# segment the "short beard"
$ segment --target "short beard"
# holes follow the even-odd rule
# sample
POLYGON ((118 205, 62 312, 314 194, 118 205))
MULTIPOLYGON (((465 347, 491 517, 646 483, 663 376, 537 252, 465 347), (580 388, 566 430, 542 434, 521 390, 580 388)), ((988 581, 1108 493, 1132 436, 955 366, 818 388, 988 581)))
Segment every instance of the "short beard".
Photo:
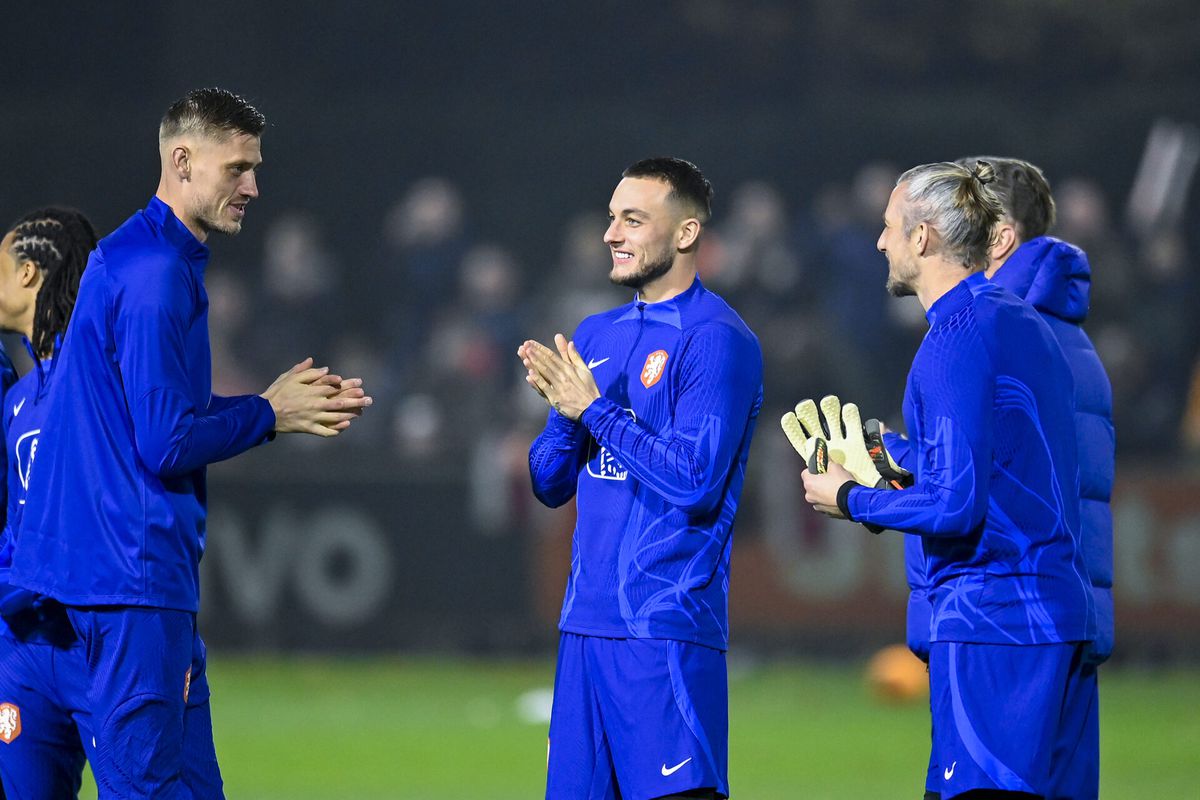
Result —
POLYGON ((674 255, 672 254, 657 261, 649 262, 638 272, 620 277, 614 271, 610 273, 610 281, 614 284, 631 288, 640 292, 647 284, 656 280, 667 274, 674 265, 674 255))
POLYGON ((886 286, 888 292, 891 296, 899 298, 916 295, 915 289, 906 281, 899 279, 894 279, 889 276, 886 286))
POLYGON ((197 224, 208 234, 217 232, 232 236, 240 233, 242 226, 241 221, 221 220, 219 210, 207 209, 199 209, 192 215, 197 224))

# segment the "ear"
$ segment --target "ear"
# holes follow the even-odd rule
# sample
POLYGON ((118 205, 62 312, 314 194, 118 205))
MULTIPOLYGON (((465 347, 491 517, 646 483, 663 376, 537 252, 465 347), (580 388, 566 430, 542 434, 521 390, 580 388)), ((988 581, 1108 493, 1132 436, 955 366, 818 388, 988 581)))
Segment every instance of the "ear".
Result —
POLYGON ((191 166, 191 153, 187 146, 180 144, 172 148, 170 155, 171 163, 180 181, 186 181, 190 180, 191 166))
POLYGON ((685 251, 694 246, 698 240, 701 232, 702 226, 699 220, 695 218, 688 218, 681 223, 678 230, 677 241, 677 249, 685 251))
POLYGON ((989 256, 992 263, 1003 263, 1020 244, 1015 227, 1011 222, 1001 222, 997 227, 993 235, 993 239, 989 249, 989 256))
POLYGON ((39 288, 42 282, 42 271, 37 263, 31 260, 23 260, 18 268, 18 279, 22 288, 35 290, 39 288))
POLYGON ((915 227, 910 237, 910 240, 917 256, 925 256, 930 246, 931 230, 927 223, 922 222, 915 227))

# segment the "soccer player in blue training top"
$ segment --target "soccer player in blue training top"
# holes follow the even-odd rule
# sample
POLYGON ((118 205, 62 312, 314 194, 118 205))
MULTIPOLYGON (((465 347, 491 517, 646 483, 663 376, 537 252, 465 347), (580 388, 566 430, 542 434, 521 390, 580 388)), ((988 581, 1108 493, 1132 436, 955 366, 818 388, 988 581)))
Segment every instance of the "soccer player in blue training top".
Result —
MULTIPOLYGON (((263 116, 241 97, 218 88, 193 91, 169 108, 159 128, 161 181, 149 205, 100 242, 85 270, 67 336, 56 358, 44 427, 15 544, 10 582, 63 603, 73 631, 87 653, 85 689, 95 743, 89 755, 101 797, 194 795, 199 790, 184 786, 185 718, 197 642, 198 566, 205 542, 205 467, 289 431, 335 436, 369 403, 358 380, 343 381, 307 359, 279 377, 263 394, 229 398, 212 396, 204 277, 210 232, 238 233, 249 201, 256 197, 263 116)), ((220 796, 220 785, 208 788, 201 796, 220 796)))
MULTIPOLYGON (((72 632, 62 606, 7 583, 12 551, 12 533, 18 525, 32 463, 43 427, 49 383, 53 376, 53 357, 73 310, 80 278, 97 238, 90 221, 77 210, 49 207, 26 214, 0 242, 0 329, 21 333, 36 367, 15 384, 2 407, 8 463, 7 474, 8 499, 5 530, 0 535, 0 683, 0 702, 7 703, 12 720, 7 733, 0 722, 0 739, 9 746, 0 747, 0 779, 9 799, 75 797, 81 785, 86 748, 91 747, 91 719, 85 707, 86 652, 72 632)), ((185 716, 185 783, 196 797, 218 797, 221 783, 214 752, 203 645, 196 636, 192 678, 185 716)))
POLYGON ((968 170, 952 163, 922 165, 902 174, 890 198, 878 246, 889 262, 888 289, 895 295, 917 295, 931 325, 910 369, 904 405, 916 482, 902 491, 862 487, 833 460, 825 473, 802 472, 807 500, 824 513, 920 536, 932 610, 929 662, 933 721, 932 762, 940 785, 927 787, 927 797, 1097 797, 1096 779, 1073 767, 1077 759, 1095 759, 1088 733, 1096 697, 1083 676, 1087 643, 1094 639, 1094 607, 1080 542, 1074 411, 1070 370, 1051 331, 1033 308, 984 277, 992 235, 1004 212, 996 195, 985 186, 995 174, 986 162, 968 170))
POLYGON ((86 711, 72 707, 64 698, 78 694, 86 656, 76 644, 63 610, 24 589, 9 586, 7 580, 13 549, 13 531, 17 527, 47 405, 44 401, 53 369, 53 355, 73 308, 79 280, 97 238, 93 226, 81 212, 60 208, 47 208, 28 213, 0 241, 0 329, 21 333, 36 367, 22 377, 7 394, 2 410, 8 463, 5 483, 8 491, 5 527, 0 537, 0 702, 9 705, 12 723, 0 733, 0 779, 9 799, 75 797, 81 785, 86 743, 91 737, 86 711))
MULTIPOLYGON (((1115 468, 1115 437, 1111 417, 1111 383, 1089 338, 1081 327, 1089 310, 1090 268, 1086 254, 1075 246, 1046 235, 1055 221, 1055 206, 1049 185, 1039 167, 1019 159, 986 156, 961 159, 957 162, 970 169, 982 160, 992 165, 997 175, 992 187, 1003 205, 1003 216, 995 231, 985 275, 1032 305, 1051 328, 1069 364, 1074 382, 1075 418, 1081 498, 1080 531, 1084 557, 1092 587, 1097 626, 1085 658, 1089 666, 1082 671, 1082 679, 1096 683, 1096 668, 1111 656, 1114 639, 1111 493, 1115 468)), ((906 559, 910 588, 908 623, 909 648, 924 660, 928 661, 931 612, 920 536, 906 536, 906 559)), ((1093 705, 1092 729, 1089 733, 1091 759, 1079 753, 1073 763, 1076 769, 1098 773, 1098 702, 1093 705)), ((890 453, 911 470, 911 448, 894 433, 884 435, 890 453)))
POLYGON ((612 195, 606 240, 612 255, 611 281, 638 291, 633 302, 583 320, 570 343, 560 334, 555 337, 557 353, 532 340, 518 348, 531 384, 553 406, 544 431, 531 446, 530 465, 535 496, 554 508, 577 496, 577 518, 570 572, 560 622, 561 634, 551 723, 546 797, 597 800, 728 796, 727 603, 732 530, 753 431, 762 401, 762 354, 756 338, 733 310, 697 280, 696 252, 711 211, 711 186, 694 164, 675 158, 653 158, 629 166, 612 195))

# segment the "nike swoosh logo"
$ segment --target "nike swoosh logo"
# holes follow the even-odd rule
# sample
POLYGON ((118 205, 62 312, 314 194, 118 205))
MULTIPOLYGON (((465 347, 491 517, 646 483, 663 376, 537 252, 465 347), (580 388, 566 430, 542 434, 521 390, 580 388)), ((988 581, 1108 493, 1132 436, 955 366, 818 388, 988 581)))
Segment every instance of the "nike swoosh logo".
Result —
POLYGON ((25 403, 27 398, 23 398, 20 402, 13 407, 13 416, 18 416, 25 403))
POLYGON ((689 758, 670 768, 668 768, 664 762, 661 768, 661 774, 665 777, 670 776, 692 760, 690 756, 689 758))
POLYGON ((596 360, 590 360, 587 365, 588 369, 593 369, 603 364, 608 361, 612 357, 605 357, 607 358, 596 360))
POLYGON ((944 770, 944 779, 948 781, 952 778, 956 767, 957 761, 953 762, 951 767, 944 770))

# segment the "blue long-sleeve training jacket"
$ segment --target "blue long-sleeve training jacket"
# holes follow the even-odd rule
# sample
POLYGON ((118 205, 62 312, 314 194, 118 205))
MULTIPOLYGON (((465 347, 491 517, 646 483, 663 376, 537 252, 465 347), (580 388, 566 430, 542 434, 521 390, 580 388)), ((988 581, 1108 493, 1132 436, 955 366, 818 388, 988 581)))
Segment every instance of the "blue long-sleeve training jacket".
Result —
POLYGON ((916 482, 909 490, 891 491, 855 487, 848 492, 847 505, 853 519, 916 535, 932 610, 929 640, 1005 644, 1042 644, 1092 640, 1095 635, 1095 608, 1081 548, 1072 375, 1049 327, 1030 306, 976 272, 937 300, 926 313, 930 328, 914 360, 905 394, 904 413, 910 436, 916 482))
POLYGON ((696 280, 686 292, 663 303, 634 302, 586 319, 575 333, 576 348, 589 364, 601 393, 576 423, 551 410, 545 429, 530 447, 530 469, 535 496, 552 508, 577 497, 577 517, 570 574, 560 621, 561 631, 617 638, 660 638, 692 642, 723 650, 728 646, 728 587, 733 525, 753 432, 762 403, 762 355, 757 339, 730 307, 696 280))
POLYGON ((156 198, 100 243, 89 259, 49 394, 46 418, 15 543, 11 582, 71 605, 132 605, 198 611, 198 567, 205 545, 206 465, 240 453, 268 439, 275 422, 270 404, 262 397, 216 398, 212 395, 206 295, 203 280, 209 250, 156 198))
MULTIPOLYGON (((1074 385, 1075 418, 1080 478, 1081 538, 1096 611, 1096 637, 1086 657, 1096 665, 1110 658, 1114 646, 1113 583, 1113 529, 1110 503, 1115 471, 1115 436, 1112 421, 1112 395, 1110 381, 1090 340, 1081 327, 1088 314, 1091 275, 1086 253, 1073 245, 1051 237, 1038 237, 1022 244, 992 277, 992 281, 1025 300, 1039 312, 1056 336, 1070 367, 1074 385)), ((927 659, 931 608, 927 598, 919 538, 907 537, 906 545, 910 590, 908 637, 911 650, 927 659)), ((888 438, 888 446, 894 458, 906 457, 907 441, 888 438)))

